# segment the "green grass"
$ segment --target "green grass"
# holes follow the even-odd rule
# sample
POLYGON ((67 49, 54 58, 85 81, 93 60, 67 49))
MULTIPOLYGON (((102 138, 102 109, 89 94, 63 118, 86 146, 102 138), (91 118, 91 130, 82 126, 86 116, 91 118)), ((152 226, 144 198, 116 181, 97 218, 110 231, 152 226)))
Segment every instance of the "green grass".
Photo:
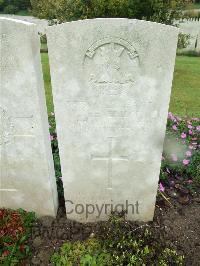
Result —
POLYGON ((47 44, 45 43, 41 43, 41 48, 43 49, 47 49, 47 44))
MULTIPOLYGON (((200 57, 177 56, 176 60, 176 64, 174 76, 172 93, 170 105, 170 111, 175 114, 181 116, 196 117, 200 117, 200 57)), ((53 112, 53 102, 51 90, 51 81, 50 76, 48 54, 46 53, 42 53, 42 60, 44 76, 47 103, 48 113, 53 112)))
POLYGON ((53 102, 52 92, 51 83, 50 71, 49 62, 48 53, 41 53, 41 57, 43 70, 43 74, 45 86, 46 99, 48 112, 49 113, 54 111, 53 102))
POLYGON ((181 116, 196 117, 200 117, 200 57, 182 56, 177 56, 174 76, 172 93, 171 97, 170 106, 170 111, 175 114, 181 116))
POLYGON ((29 16, 32 14, 27 10, 22 10, 18 11, 15 15, 24 16, 29 16))

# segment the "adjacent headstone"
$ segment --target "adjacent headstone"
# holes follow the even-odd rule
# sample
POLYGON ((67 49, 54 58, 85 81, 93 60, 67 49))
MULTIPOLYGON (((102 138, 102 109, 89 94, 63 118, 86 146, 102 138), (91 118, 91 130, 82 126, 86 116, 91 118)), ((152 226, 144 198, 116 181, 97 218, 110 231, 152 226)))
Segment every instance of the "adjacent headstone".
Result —
POLYGON ((19 20, 22 21, 20 20, 27 22, 32 23, 37 25, 37 29, 39 33, 43 35, 46 34, 46 28, 47 28, 49 24, 48 20, 44 19, 40 19, 32 16, 22 16, 10 14, 0 14, 0 17, 4 17, 6 18, 19 20))
POLYGON ((11 208, 15 209, 22 208, 28 211, 35 211, 38 216, 47 215, 55 216, 57 211, 58 204, 56 183, 48 128, 49 130, 45 99, 40 58, 40 43, 36 25, 25 22, 8 19, 0 18, 0 36, 1 40, 0 47, 0 156, 0 207, 11 208))
POLYGON ((51 27, 47 31, 53 90, 59 144, 67 213, 69 218, 84 222, 88 221, 106 220, 111 212, 123 210, 127 212, 127 219, 148 221, 153 219, 163 146, 176 52, 178 29, 170 26, 143 21, 123 19, 96 19, 67 23, 51 27))
POLYGON ((181 33, 189 35, 189 42, 186 48, 183 48, 182 51, 198 51, 197 47, 198 35, 200 31, 200 21, 186 21, 179 23, 180 31, 181 33))
POLYGON ((196 52, 200 53, 200 30, 197 37, 196 46, 196 52))

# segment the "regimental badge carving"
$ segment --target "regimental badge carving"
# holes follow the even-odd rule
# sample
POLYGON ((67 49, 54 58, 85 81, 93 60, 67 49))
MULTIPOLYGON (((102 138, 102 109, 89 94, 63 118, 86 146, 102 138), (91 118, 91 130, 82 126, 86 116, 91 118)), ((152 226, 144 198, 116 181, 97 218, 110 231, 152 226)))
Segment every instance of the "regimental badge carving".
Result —
POLYGON ((0 146, 3 145, 10 143, 13 137, 13 126, 14 128, 11 117, 8 114, 6 110, 1 107, 0 108, 0 146))
POLYGON ((87 74, 86 74, 90 82, 98 84, 120 84, 135 83, 135 77, 134 72, 138 70, 139 66, 139 56, 137 52, 133 46, 128 42, 122 39, 113 37, 107 37, 94 43, 87 51, 85 55, 84 62, 84 66, 86 70, 87 74))

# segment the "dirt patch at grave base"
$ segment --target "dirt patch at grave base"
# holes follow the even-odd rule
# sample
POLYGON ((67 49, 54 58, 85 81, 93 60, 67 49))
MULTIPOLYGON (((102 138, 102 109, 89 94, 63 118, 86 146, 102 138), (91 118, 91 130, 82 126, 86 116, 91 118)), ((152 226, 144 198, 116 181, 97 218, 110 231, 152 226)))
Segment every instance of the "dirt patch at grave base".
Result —
POLYGON ((176 206, 164 210, 158 207, 156 209, 154 221, 153 226, 156 226, 159 231, 161 232, 159 242, 163 242, 168 246, 176 249, 179 253, 184 255, 186 258, 186 265, 195 266, 200 265, 200 198, 192 199, 192 202, 188 205, 184 206, 176 204, 176 206))
MULTIPOLYGON (((180 255, 185 255, 186 259, 186 265, 195 266, 200 265, 200 197, 196 197, 198 198, 192 199, 188 205, 180 205, 174 201, 173 206, 169 207, 164 206, 159 202, 157 202, 154 221, 148 225, 153 228, 153 230, 156 234, 157 240, 158 242, 166 245, 171 248, 175 248, 180 255)), ((54 252, 58 250, 61 245, 67 241, 85 240, 93 234, 95 235, 101 234, 101 227, 102 223, 90 224, 85 225, 66 219, 64 207, 60 207, 57 218, 55 219, 48 217, 44 217, 38 220, 35 224, 32 231, 32 236, 29 242, 32 250, 32 257, 23 263, 23 265, 51 265, 49 262, 50 257, 54 252)), ((133 228, 137 228, 139 225, 133 222, 133 228)))

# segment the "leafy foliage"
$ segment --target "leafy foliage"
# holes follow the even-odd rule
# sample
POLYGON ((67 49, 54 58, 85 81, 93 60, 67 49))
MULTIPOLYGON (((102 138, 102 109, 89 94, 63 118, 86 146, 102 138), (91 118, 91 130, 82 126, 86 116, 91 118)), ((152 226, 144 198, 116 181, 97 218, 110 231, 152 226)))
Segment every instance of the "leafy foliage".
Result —
POLYGON ((18 8, 16 6, 12 5, 8 5, 4 7, 4 13, 7 14, 15 14, 18 10, 18 8))
POLYGON ((49 115, 49 126, 51 142, 52 151, 53 155, 54 163, 56 178, 57 183, 58 191, 59 196, 64 196, 64 194, 62 182, 61 177, 62 177, 60 161, 59 150, 57 136, 56 128, 55 115, 54 113, 51 113, 51 115, 49 115))
POLYGON ((102 18, 106 17, 109 18, 119 17, 120 18, 129 18, 144 19, 163 23, 168 24, 173 24, 174 19, 179 18, 181 13, 182 8, 190 1, 186 0, 168 0, 170 1, 162 0, 31 0, 34 15, 42 18, 46 18, 50 20, 57 19, 58 23, 59 22, 69 21, 81 19, 102 18))
POLYGON ((185 34, 181 33, 179 34, 178 43, 178 49, 182 49, 187 47, 190 43, 190 34, 185 34))
POLYGON ((31 5, 30 0, 0 0, 0 11, 4 11, 4 13, 11 14, 13 14, 20 10, 26 10, 31 7, 31 5))
POLYGON ((165 143, 164 148, 163 158, 162 169, 166 169, 170 170, 179 175, 187 180, 191 179, 195 181, 200 178, 200 170, 198 166, 199 162, 200 154, 200 119, 196 118, 190 119, 182 119, 169 113, 167 127, 167 131, 165 143))
POLYGON ((31 5, 30 0, 11 0, 11 1, 15 7, 16 6, 19 10, 25 10, 31 7, 31 5))
POLYGON ((172 265, 183 265, 184 257, 177 254, 175 250, 170 249, 157 243, 156 238, 150 230, 144 227, 139 227, 133 230, 133 226, 127 222, 126 223, 122 217, 112 216, 109 221, 103 228, 103 224, 100 230, 101 234, 95 238, 92 238, 84 242, 64 243, 59 252, 54 254, 51 259, 51 262, 58 266, 71 265, 89 266, 126 265, 130 266, 133 265, 172 265))
POLYGON ((31 231, 31 227, 36 218, 34 212, 25 212, 24 210, 20 209, 16 211, 11 210, 7 209, 0 209, 0 264, 6 266, 13 265, 19 265, 19 261, 29 255, 30 251, 29 247, 27 244, 27 239, 29 238, 31 231))
POLYGON ((164 146, 164 150, 162 160, 162 165, 160 175, 160 190, 162 193, 166 189, 167 194, 175 196, 181 204, 187 204, 192 196, 194 196, 198 193, 200 186, 200 119, 196 118, 190 119, 182 119, 170 113, 169 114, 167 126, 167 132, 165 141, 164 146))
POLYGON ((60 249, 60 253, 55 253, 51 258, 51 262, 55 264, 56 265, 72 265, 80 265, 84 266, 88 265, 98 265, 105 266, 109 265, 110 259, 110 254, 106 253, 102 248, 100 242, 95 239, 91 239, 84 242, 85 243, 78 242, 72 243, 68 242, 63 244, 63 245, 60 249))

